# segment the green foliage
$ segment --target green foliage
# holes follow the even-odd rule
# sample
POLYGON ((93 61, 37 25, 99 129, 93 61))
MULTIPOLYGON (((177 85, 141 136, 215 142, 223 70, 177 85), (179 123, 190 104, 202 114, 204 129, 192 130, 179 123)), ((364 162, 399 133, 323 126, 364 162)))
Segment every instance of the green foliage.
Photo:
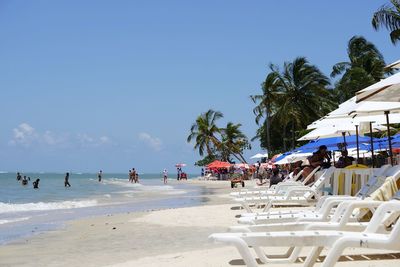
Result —
POLYGON ((217 158, 213 155, 208 155, 206 156, 202 159, 196 162, 195 165, 198 166, 202 167, 207 165, 216 160, 217 158))
POLYGON ((392 43, 395 44, 400 40, 400 0, 390 0, 392 6, 388 5, 385 5, 375 12, 372 19, 372 23, 373 27, 377 30, 381 27, 385 27, 386 29, 390 31, 390 38, 392 43))
POLYGON ((269 67, 270 71, 261 86, 262 94, 251 96, 252 101, 257 105, 253 110, 256 117, 256 122, 260 127, 254 139, 260 139, 262 147, 267 149, 269 152, 276 151, 287 150, 289 144, 294 147, 301 131, 310 123, 324 115, 335 107, 336 103, 333 97, 332 91, 328 89, 330 83, 329 78, 324 75, 316 66, 309 63, 305 57, 298 57, 292 62, 285 62, 282 69, 272 63, 269 67))
POLYGON ((385 62, 383 56, 374 45, 363 37, 359 36, 353 36, 348 43, 347 53, 349 58, 349 62, 340 62, 334 65, 332 70, 331 77, 335 77, 342 75, 335 85, 335 94, 340 103, 345 101, 354 96, 356 92, 384 78, 386 74, 391 72, 385 70, 385 62))
POLYGON ((198 161, 195 165, 202 166, 206 165, 216 159, 232 162, 232 156, 241 162, 246 162, 243 156, 243 150, 251 148, 250 143, 244 133, 240 130, 241 124, 235 124, 231 122, 227 123, 226 127, 221 128, 216 125, 217 120, 223 117, 223 113, 211 110, 200 115, 192 126, 187 141, 188 143, 195 139, 194 149, 198 149, 200 156, 203 156, 205 151, 207 154, 203 160, 198 161))

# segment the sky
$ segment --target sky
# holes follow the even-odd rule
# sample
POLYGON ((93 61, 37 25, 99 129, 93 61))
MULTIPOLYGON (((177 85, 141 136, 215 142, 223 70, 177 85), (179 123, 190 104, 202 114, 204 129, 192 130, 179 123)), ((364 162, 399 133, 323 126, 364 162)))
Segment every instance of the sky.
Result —
MULTIPOLYGON (((389 1, 342 0, 334 1, 287 1, 240 1, 236 0, 214 1, 210 0, 196 1, 100 1, 13 1, 1 0, 0 8, 0 171, 71 171, 94 172, 101 169, 105 172, 124 172, 133 167, 144 173, 159 173, 164 167, 173 172, 175 163, 188 163, 187 172, 199 172, 193 165, 200 157, 186 141, 190 127, 197 116, 211 108, 222 112, 225 116, 219 123, 221 127, 229 121, 242 124, 242 130, 250 137, 254 136, 257 128, 252 111, 254 105, 248 96, 261 92, 260 85, 268 72, 268 63, 282 64, 299 56, 305 56, 328 76, 335 63, 347 60, 346 48, 348 40, 355 35, 362 35, 375 44, 384 56, 387 64, 397 60, 399 47, 392 45, 387 30, 375 31, 371 25, 371 17, 374 11, 389 1)), ((253 142, 253 150, 245 152, 247 157, 260 152, 259 142, 253 142)))

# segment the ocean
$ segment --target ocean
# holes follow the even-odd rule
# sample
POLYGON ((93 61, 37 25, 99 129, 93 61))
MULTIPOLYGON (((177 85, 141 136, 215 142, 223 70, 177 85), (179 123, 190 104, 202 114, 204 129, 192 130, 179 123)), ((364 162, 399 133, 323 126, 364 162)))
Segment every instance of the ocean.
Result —
POLYGON ((160 174, 140 174, 140 184, 129 183, 127 174, 109 173, 103 173, 102 182, 98 182, 96 173, 71 173, 69 181, 72 187, 64 188, 64 173, 25 173, 21 174, 31 178, 28 185, 24 186, 16 180, 16 173, 0 173, 0 245, 45 231, 57 229, 64 226, 66 221, 92 216, 161 209, 198 205, 203 201, 200 187, 180 182, 164 185, 160 174), (39 189, 33 189, 32 182, 40 177, 39 189))

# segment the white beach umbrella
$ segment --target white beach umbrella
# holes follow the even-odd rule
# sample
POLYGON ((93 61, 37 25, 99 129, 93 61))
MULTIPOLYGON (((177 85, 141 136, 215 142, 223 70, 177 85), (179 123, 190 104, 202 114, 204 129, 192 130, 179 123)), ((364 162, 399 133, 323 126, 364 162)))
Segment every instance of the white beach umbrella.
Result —
POLYGON ((293 163, 299 161, 301 161, 307 159, 310 155, 311 157, 312 153, 295 153, 291 154, 282 159, 277 162, 275 162, 276 165, 280 165, 293 163))
POLYGON ((268 153, 264 154, 258 153, 257 154, 251 157, 251 159, 258 159, 268 157, 268 153))
POLYGON ((366 88, 361 90, 356 93, 357 102, 368 101, 375 101, 396 102, 400 102, 400 72, 399 72, 372 85, 366 88))
POLYGON ((400 60, 398 60, 394 62, 384 67, 388 69, 390 68, 393 69, 399 69, 400 67, 400 60))
MULTIPOLYGON (((313 140, 322 138, 326 138, 342 136, 343 134, 347 135, 351 135, 362 134, 366 132, 364 129, 357 132, 356 125, 359 127, 360 123, 357 124, 353 122, 348 123, 334 124, 330 125, 329 122, 325 122, 326 124, 322 126, 321 124, 312 131, 298 139, 298 141, 313 140)), ((373 132, 385 131, 387 128, 384 126, 374 123, 373 122, 372 127, 373 132)), ((332 118, 332 123, 334 120, 332 118)), ((344 119, 340 119, 341 121, 344 119)))

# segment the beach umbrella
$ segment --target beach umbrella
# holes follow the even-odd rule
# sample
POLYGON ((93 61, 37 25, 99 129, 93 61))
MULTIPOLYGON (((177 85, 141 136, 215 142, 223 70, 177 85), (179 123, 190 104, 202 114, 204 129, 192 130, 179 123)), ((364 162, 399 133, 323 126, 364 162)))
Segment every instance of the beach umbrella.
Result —
POLYGON ((186 166, 186 164, 182 163, 178 163, 174 165, 176 166, 174 167, 181 168, 186 166))
POLYGON ((207 165, 208 168, 227 168, 231 167, 232 164, 228 163, 230 162, 224 162, 216 160, 215 161, 207 165))
POLYGON ((304 153, 298 152, 300 153, 293 153, 286 156, 282 159, 279 159, 281 160, 275 162, 276 165, 280 165, 293 163, 298 161, 302 161, 306 159, 313 154, 309 152, 308 153, 304 153))
POLYGON ((274 155, 271 159, 272 162, 274 162, 283 154, 278 154, 274 155))
POLYGON ((249 169, 251 167, 247 164, 243 163, 238 163, 240 164, 235 164, 234 167, 237 168, 245 169, 249 169))
POLYGON ((390 159, 390 163, 393 164, 393 156, 392 145, 390 135, 390 121, 393 123, 393 120, 391 121, 389 114, 394 113, 400 113, 400 72, 393 75, 357 92, 356 95, 357 101, 360 105, 364 104, 363 110, 359 105, 356 109, 350 113, 359 115, 368 114, 381 114, 385 116, 387 128, 388 135, 389 155, 390 159), (371 103, 378 103, 374 104, 371 103))
POLYGON ((375 101, 400 102, 400 72, 371 85, 361 90, 356 93, 357 102, 370 101, 370 102, 375 101))
POLYGON ((264 155, 260 153, 259 153, 255 154, 255 155, 250 158, 252 159, 259 159, 264 157, 264 155))
POLYGON ((400 60, 398 60, 394 62, 384 67, 387 69, 399 69, 400 67, 400 60))

